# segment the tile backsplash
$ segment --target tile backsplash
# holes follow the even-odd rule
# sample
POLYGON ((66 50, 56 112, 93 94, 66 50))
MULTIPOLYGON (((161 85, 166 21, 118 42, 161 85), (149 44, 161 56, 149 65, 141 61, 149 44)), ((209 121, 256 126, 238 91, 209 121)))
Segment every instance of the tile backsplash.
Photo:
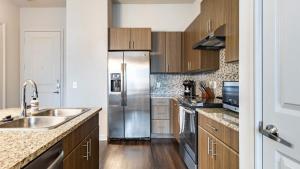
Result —
POLYGON ((216 96, 221 96, 222 94, 222 82, 225 81, 238 81, 239 79, 239 66, 238 62, 230 63, 225 63, 225 49, 224 49, 220 51, 220 66, 219 70, 211 72, 208 72, 196 74, 156 74, 150 75, 151 83, 151 95, 168 96, 182 95, 184 89, 182 84, 184 80, 188 80, 187 79, 196 81, 196 93, 200 95, 199 82, 202 81, 215 81, 217 84, 216 92, 216 96))

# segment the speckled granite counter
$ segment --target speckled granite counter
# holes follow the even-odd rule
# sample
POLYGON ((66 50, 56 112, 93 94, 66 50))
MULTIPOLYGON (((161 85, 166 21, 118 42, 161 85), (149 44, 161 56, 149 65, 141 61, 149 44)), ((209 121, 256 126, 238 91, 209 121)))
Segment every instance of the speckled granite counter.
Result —
MULTIPOLYGON (((74 130, 99 112, 102 108, 92 108, 91 110, 77 117, 54 129, 45 131, 38 131, 32 130, 28 131, 8 131, 0 130, 0 169, 17 169, 21 168, 37 157, 74 130)), ((18 116, 20 112, 20 109, 7 109, 5 110, 0 110, 0 118, 7 115, 18 116)))
POLYGON ((239 119, 238 114, 235 113, 229 110, 228 110, 221 108, 204 108, 200 109, 197 109, 197 112, 220 123, 228 127, 233 129, 234 130, 239 131, 239 119))

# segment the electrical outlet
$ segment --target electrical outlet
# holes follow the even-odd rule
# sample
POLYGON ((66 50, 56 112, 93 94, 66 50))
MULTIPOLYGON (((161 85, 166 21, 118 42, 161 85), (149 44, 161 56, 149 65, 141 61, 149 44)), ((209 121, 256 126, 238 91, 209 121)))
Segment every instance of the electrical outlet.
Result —
POLYGON ((72 83, 73 89, 77 89, 78 86, 76 81, 73 81, 73 85, 72 83))
POLYGON ((156 85, 157 88, 160 88, 161 87, 161 83, 159 82, 157 82, 156 85))

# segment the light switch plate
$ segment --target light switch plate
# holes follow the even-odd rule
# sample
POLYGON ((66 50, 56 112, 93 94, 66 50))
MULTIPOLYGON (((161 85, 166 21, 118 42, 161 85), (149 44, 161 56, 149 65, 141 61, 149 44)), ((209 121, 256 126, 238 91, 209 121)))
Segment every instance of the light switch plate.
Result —
POLYGON ((76 81, 73 81, 73 85, 72 83, 73 89, 77 89, 78 86, 76 81))

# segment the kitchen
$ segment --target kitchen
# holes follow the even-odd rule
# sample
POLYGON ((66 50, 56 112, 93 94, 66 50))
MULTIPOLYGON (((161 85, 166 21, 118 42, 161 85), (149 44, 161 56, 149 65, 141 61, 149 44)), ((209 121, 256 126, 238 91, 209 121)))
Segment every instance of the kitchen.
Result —
MULTIPOLYGON (((274 163, 281 161, 281 167, 297 168, 299 164, 298 138, 289 133, 287 121, 295 125, 298 101, 293 92, 299 82, 286 72, 296 72, 294 54, 298 51, 288 52, 285 45, 279 46, 288 58, 279 71, 266 71, 274 68, 266 62, 259 62, 262 53, 269 60, 276 62, 271 53, 261 51, 273 51, 272 45, 268 46, 267 41, 279 45, 277 39, 271 39, 272 36, 262 36, 259 32, 274 34, 275 30, 258 26, 262 17, 271 19, 272 15, 260 15, 260 9, 266 14, 274 12, 267 7, 280 2, 265 2, 264 7, 260 8, 258 1, 251 5, 251 1, 225 0, 191 0, 187 1, 173 0, 140 2, 135 0, 102 1, 92 0, 87 3, 77 0, 32 0, 2 0, 0 4, 1 74, 1 106, 0 143, 0 168, 60 168, 216 168, 274 168, 274 163), (280 77, 286 80, 281 82, 283 103, 280 112, 270 109, 275 103, 265 97, 273 94, 271 86, 279 86, 272 78, 281 71, 280 77), (279 114, 285 109, 289 114, 283 118, 279 114), (277 112, 275 117, 265 112, 277 112), (295 82, 287 87, 286 81, 295 82), (268 155, 275 153, 275 159, 268 155), (259 79, 264 79, 263 83, 259 83, 259 79), (259 37, 267 39, 262 41, 259 37), (263 47, 272 48, 267 50, 263 47)), ((284 16, 296 15, 285 11, 284 16)), ((266 27, 273 23, 263 22, 266 27)), ((287 5, 278 6, 287 10, 287 5)), ((286 32, 293 32, 290 27, 286 32)), ((282 43, 288 43, 285 38, 282 43)), ((294 9, 290 4, 288 8, 294 9)), ((290 33, 287 38, 291 40, 290 33)), ((275 29, 282 31, 286 29, 275 29)))

